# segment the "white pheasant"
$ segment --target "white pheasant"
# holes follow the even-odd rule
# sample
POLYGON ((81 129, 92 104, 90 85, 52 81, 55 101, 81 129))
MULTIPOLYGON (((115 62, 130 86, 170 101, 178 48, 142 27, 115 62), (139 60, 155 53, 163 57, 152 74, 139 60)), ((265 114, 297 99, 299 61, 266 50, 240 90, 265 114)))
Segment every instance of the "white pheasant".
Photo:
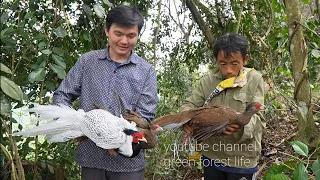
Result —
POLYGON ((96 109, 86 112, 81 109, 77 111, 65 105, 39 105, 35 104, 35 107, 26 111, 38 113, 38 121, 56 119, 52 121, 24 131, 13 133, 14 136, 20 135, 24 136, 34 136, 44 134, 47 140, 53 142, 64 142, 82 136, 86 136, 94 142, 98 146, 104 149, 117 149, 120 154, 129 157, 133 157, 139 153, 133 151, 133 145, 137 144, 141 141, 147 142, 142 133, 137 131, 135 122, 129 122, 121 117, 120 118, 113 115, 108 111, 100 109, 96 109))

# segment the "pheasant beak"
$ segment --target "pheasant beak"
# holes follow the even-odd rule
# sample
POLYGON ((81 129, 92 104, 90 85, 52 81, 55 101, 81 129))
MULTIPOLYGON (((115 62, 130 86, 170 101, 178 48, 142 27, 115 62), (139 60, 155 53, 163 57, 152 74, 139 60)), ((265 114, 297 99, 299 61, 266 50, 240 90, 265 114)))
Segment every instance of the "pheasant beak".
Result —
POLYGON ((146 137, 145 139, 144 137, 140 139, 137 140, 139 141, 147 143, 146 137))
POLYGON ((259 103, 255 103, 254 105, 257 110, 262 110, 263 111, 265 106, 264 105, 259 103))
POLYGON ((163 130, 163 128, 159 126, 155 131, 158 132, 162 132, 163 130))

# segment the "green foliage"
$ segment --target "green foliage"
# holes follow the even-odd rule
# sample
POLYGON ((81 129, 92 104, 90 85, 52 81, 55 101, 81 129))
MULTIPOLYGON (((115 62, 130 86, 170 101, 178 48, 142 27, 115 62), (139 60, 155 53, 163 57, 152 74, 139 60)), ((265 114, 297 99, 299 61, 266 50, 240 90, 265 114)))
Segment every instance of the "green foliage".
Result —
POLYGON ((308 151, 309 153, 308 148, 309 147, 305 144, 299 141, 295 141, 291 143, 292 146, 297 154, 300 155, 307 157, 308 155, 308 151))
MULTIPOLYGON (((299 141, 295 141, 290 143, 292 146, 294 150, 296 156, 289 155, 295 159, 291 159, 285 162, 280 162, 280 165, 274 165, 271 167, 269 169, 263 176, 263 180, 286 180, 284 179, 302 180, 309 179, 309 174, 313 174, 311 175, 314 176, 316 180, 320 178, 320 167, 319 165, 320 161, 319 159, 315 159, 310 169, 310 167, 309 160, 312 159, 313 154, 309 155, 309 150, 307 145, 299 141), (301 159, 298 157, 300 156, 304 157, 301 159), (309 161, 305 161, 306 158, 309 161)), ((315 153, 318 149, 319 151, 319 148, 315 150, 315 153)))
MULTIPOLYGON (((12 108, 19 108, 30 102, 50 103, 51 94, 59 85, 66 74, 76 61, 80 55, 94 49, 105 48, 107 41, 103 28, 105 12, 112 7, 125 1, 92 0, 76 1, 50 1, 25 0, 21 1, 5 1, 1 3, 0 31, 1 49, 1 90, 0 95, 2 124, 17 126, 20 130, 24 128, 14 118, 10 118, 12 114, 12 108)), ((150 33, 151 37, 145 41, 140 40, 134 51, 152 64, 156 61, 160 102, 157 111, 158 116, 178 111, 184 99, 189 96, 207 67, 211 68, 214 63, 214 58, 206 40, 183 1, 179 2, 162 1, 160 30, 155 42, 153 40, 157 24, 156 17, 152 12, 158 7, 156 2, 150 0, 134 1, 126 1, 132 6, 137 7, 151 24, 151 32, 143 29, 143 33, 150 33)), ((276 110, 285 108, 286 104, 273 94, 281 95, 290 104, 293 99, 294 85, 288 43, 288 32, 285 6, 281 0, 271 0, 269 1, 247 1, 247 6, 241 7, 240 1, 206 1, 205 5, 197 1, 197 7, 202 15, 215 38, 229 32, 234 32, 237 26, 239 13, 242 9, 242 19, 240 25, 239 33, 244 35, 250 41, 250 60, 248 65, 262 71, 266 79, 271 79, 275 86, 273 93, 268 92, 266 99, 271 101, 267 105, 267 113, 274 119, 277 115, 276 110)), ((61 167, 67 170, 66 175, 67 179, 77 178, 79 174, 79 167, 75 164, 73 154, 75 146, 73 142, 52 144, 47 142, 40 142, 36 145, 33 137, 24 139, 17 137, 16 139, 21 157, 25 161, 35 161, 35 146, 38 147, 38 163, 44 174, 56 171, 61 167)), ((164 166, 162 159, 176 157, 176 151, 165 152, 167 146, 180 143, 181 132, 162 134, 158 148, 146 151, 148 166, 145 176, 152 178, 157 177, 165 179, 182 179, 184 170, 190 169, 194 171, 196 167, 164 166)), ((307 64, 310 75, 311 87, 314 92, 318 92, 320 88, 320 40, 318 30, 320 23, 317 19, 309 18, 303 23, 304 34, 309 51, 307 64)), ((311 173, 309 164, 303 163, 295 159, 270 169, 266 175, 267 179, 287 179, 292 176, 305 178, 304 165, 311 173), (294 174, 292 169, 296 169, 294 174)), ((302 158, 309 156, 308 148, 298 142, 294 142, 293 147, 302 158)), ((312 164, 313 175, 319 178, 319 159, 312 164)), ((181 159, 187 158, 187 150, 179 153, 181 159)), ((9 148, 8 137, 3 136, 4 144, 9 148)), ((309 4, 311 0, 303 0, 303 4, 309 4)), ((26 176, 32 179, 33 171, 26 176)), ((1 130, 5 133, 5 128, 1 125, 1 130)))
POLYGON ((306 169, 306 168, 303 163, 299 163, 293 173, 293 180, 299 180, 308 179, 308 173, 306 169))
POLYGON ((312 171, 316 178, 316 180, 319 180, 320 178, 320 161, 318 158, 317 161, 315 161, 312 165, 312 171))

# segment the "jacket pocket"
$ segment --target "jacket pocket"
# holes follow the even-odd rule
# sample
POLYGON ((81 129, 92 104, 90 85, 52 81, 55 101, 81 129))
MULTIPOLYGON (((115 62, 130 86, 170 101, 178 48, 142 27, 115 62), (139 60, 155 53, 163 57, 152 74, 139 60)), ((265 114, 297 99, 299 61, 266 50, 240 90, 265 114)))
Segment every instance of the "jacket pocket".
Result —
POLYGON ((239 91, 234 93, 233 99, 236 100, 236 105, 242 113, 245 110, 247 105, 253 100, 253 96, 252 94, 241 91, 239 91))

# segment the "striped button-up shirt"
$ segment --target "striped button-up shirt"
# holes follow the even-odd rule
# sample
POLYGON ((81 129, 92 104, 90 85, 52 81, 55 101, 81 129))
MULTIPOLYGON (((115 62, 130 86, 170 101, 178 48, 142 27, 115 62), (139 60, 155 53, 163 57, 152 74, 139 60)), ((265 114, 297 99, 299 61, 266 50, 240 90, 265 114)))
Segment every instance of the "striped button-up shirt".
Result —
MULTIPOLYGON (((156 72, 152 65, 132 52, 128 60, 116 68, 115 62, 110 59, 108 52, 108 47, 106 49, 91 51, 82 55, 76 63, 70 70, 67 76, 63 81, 58 89, 53 94, 54 104, 64 104, 70 106, 75 99, 79 98, 80 104, 80 108, 86 111, 94 110, 94 103, 102 106, 112 113, 117 116, 121 115, 120 109, 131 109, 139 114, 144 118, 150 121, 154 118, 158 101, 157 94, 156 72), (117 97, 121 98, 120 99, 121 108, 119 108, 117 97)), ((109 156, 106 150, 97 146, 90 140, 79 143, 76 152, 76 162, 81 166, 86 167, 103 169, 114 172, 132 172, 141 170, 145 168, 144 153, 141 151, 139 155, 134 158, 128 158, 121 156, 109 156)))

